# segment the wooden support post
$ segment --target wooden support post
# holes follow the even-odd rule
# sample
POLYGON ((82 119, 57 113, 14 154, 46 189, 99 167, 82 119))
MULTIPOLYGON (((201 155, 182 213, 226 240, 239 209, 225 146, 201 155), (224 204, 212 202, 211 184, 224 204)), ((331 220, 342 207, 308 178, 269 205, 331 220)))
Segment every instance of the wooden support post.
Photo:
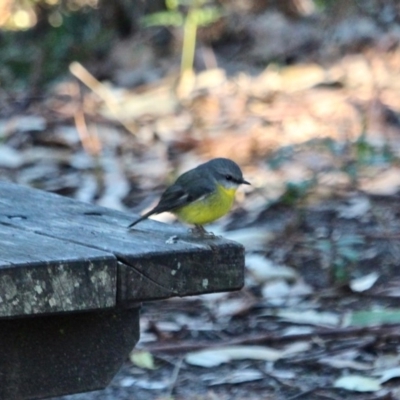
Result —
POLYGON ((119 370, 129 353, 133 349, 139 338, 139 306, 127 309, 115 309, 77 313, 5 319, 0 319, 0 399, 11 400, 38 399, 104 388, 119 370))

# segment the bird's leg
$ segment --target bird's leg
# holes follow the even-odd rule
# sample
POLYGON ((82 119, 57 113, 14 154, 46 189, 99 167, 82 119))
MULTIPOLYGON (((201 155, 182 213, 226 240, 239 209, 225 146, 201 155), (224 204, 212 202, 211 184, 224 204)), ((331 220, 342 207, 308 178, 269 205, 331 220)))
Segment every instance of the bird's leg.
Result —
POLYGON ((208 233, 202 225, 195 225, 195 229, 199 234, 204 236, 205 235, 208 233))
POLYGON ((208 232, 202 225, 197 225, 197 223, 193 229, 191 229, 191 233, 199 236, 203 238, 213 238, 217 237, 212 232, 208 232))

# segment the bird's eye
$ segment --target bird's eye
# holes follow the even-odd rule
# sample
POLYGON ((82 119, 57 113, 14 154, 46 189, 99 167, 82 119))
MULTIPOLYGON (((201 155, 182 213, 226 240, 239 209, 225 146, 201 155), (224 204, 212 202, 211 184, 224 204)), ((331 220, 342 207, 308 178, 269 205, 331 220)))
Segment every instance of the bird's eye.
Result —
POLYGON ((228 174, 228 175, 225 176, 226 180, 230 181, 234 178, 232 176, 228 174))

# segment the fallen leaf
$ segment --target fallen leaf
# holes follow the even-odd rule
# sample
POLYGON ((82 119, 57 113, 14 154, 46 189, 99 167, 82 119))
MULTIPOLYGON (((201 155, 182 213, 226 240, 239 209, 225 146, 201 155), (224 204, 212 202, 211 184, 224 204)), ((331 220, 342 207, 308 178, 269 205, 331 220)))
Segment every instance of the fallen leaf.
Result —
POLYGON ((268 315, 274 315, 283 319, 287 320, 291 322, 303 324, 310 324, 320 326, 338 326, 340 322, 340 315, 328 312, 317 312, 313 310, 284 310, 278 310, 276 313, 268 315))
POLYGON ((17 151, 12 148, 4 144, 0 146, 0 167, 2 167, 14 169, 18 168, 22 166, 24 161, 22 155, 17 151))
POLYGON ((380 383, 384 383, 392 379, 396 378, 400 378, 400 367, 395 367, 382 371, 381 371, 377 374, 376 375, 380 376, 380 380, 379 378, 380 383))
POLYGON ((247 269, 250 273, 255 279, 259 283, 263 283, 267 281, 282 279, 290 281, 294 281, 298 276, 297 272, 292 268, 283 265, 279 265, 268 259, 263 256, 256 254, 250 254, 246 256, 245 263, 247 269))
POLYGON ((188 353, 185 358, 185 360, 188 364, 210 368, 235 360, 242 360, 246 359, 270 361, 275 361, 283 357, 285 354, 284 350, 278 350, 262 346, 229 346, 231 347, 215 348, 188 353))
MULTIPOLYGON (((238 230, 225 232, 223 234, 226 239, 232 240, 241 243, 246 249, 246 251, 250 251, 265 250, 265 245, 274 239, 276 235, 272 232, 262 228, 247 228, 238 230)), ((217 230, 213 230, 214 234, 218 234, 217 230)))
POLYGON ((117 119, 123 121, 133 121, 144 115, 158 116, 172 114, 175 110, 178 103, 171 86, 167 84, 156 86, 148 86, 140 93, 135 93, 118 89, 112 87, 108 88, 108 92, 109 96, 112 101, 108 102, 108 108, 104 107, 98 110, 100 113, 111 120, 117 119))
POLYGON ((400 309, 384 309, 380 310, 359 311, 348 313, 344 319, 343 326, 374 326, 386 324, 396 324, 400 323, 400 309))
POLYGON ((375 195, 388 196, 395 195, 400 189, 400 168, 393 167, 385 171, 380 172, 373 178, 366 179, 361 182, 360 189, 365 192, 375 195))
POLYGON ((130 361, 136 366, 140 368, 145 369, 153 370, 156 368, 154 363, 154 359, 151 353, 150 353, 146 351, 137 350, 133 350, 130 355, 130 361))
POLYGON ((297 306, 302 299, 307 296, 314 292, 310 286, 300 279, 300 280, 295 283, 290 285, 286 282, 282 280, 278 281, 274 281, 265 283, 262 287, 261 292, 264 298, 268 300, 268 303, 277 306, 284 305, 297 306))
POLYGON ((310 341, 297 341, 286 346, 283 351, 283 357, 285 358, 289 358, 294 355, 300 353, 309 351, 311 349, 312 345, 310 341))
POLYGON ((353 360, 336 357, 323 357, 318 360, 318 363, 322 364, 327 365, 333 368, 342 369, 348 368, 350 369, 362 371, 371 370, 372 366, 370 364, 366 363, 358 362, 353 360))
POLYGON ((42 131, 47 127, 47 123, 44 117, 36 115, 17 115, 10 119, 7 128, 8 131, 25 132, 42 131))
POLYGON ((347 219, 361 218, 370 210, 371 206, 369 199, 366 197, 356 197, 349 200, 349 204, 345 206, 341 206, 339 209, 339 217, 347 219))
POLYGON ((211 89, 217 87, 226 82, 226 74, 225 70, 221 69, 208 69, 197 74, 196 78, 195 89, 198 90, 211 89))
POLYGON ((247 310, 248 310, 249 306, 248 302, 247 302, 240 298, 232 298, 234 299, 229 299, 221 302, 219 303, 215 312, 216 317, 231 317, 247 310))
POLYGON ((304 326, 292 325, 294 326, 290 326, 282 331, 282 336, 289 336, 296 335, 309 334, 313 332, 314 330, 314 328, 309 326, 304 326))
POLYGON ((378 287, 374 287, 370 292, 370 294, 377 296, 392 297, 400 297, 400 279, 396 279, 394 278, 389 282, 388 282, 383 285, 379 285, 378 287))
POLYGON ((269 302, 275 305, 283 305, 286 301, 286 300, 289 295, 290 291, 290 286, 284 280, 278 280, 280 281, 275 281, 267 283, 262 286, 262 296, 270 301, 269 302))
POLYGON ((123 387, 128 387, 133 386, 136 380, 134 378, 130 377, 126 377, 122 379, 121 380, 119 383, 120 386, 123 387))
POLYGON ((375 284, 379 277, 379 276, 376 272, 372 272, 372 273, 350 281, 349 285, 353 292, 363 292, 370 289, 375 284))
POLYGON ((144 379, 135 379, 133 378, 129 381, 130 385, 128 386, 133 386, 133 385, 143 389, 150 390, 163 390, 169 387, 170 386, 170 382, 166 380, 164 381, 159 381, 144 379))
POLYGON ((362 392, 374 392, 380 390, 381 386, 379 380, 372 378, 356 375, 348 375, 337 379, 334 383, 334 387, 344 389, 349 391, 362 392))
POLYGON ((234 371, 224 376, 220 376, 220 373, 216 374, 208 374, 204 375, 201 379, 206 382, 211 386, 226 384, 237 384, 259 380, 264 379, 265 375, 261 371, 253 369, 246 369, 244 370, 234 371))

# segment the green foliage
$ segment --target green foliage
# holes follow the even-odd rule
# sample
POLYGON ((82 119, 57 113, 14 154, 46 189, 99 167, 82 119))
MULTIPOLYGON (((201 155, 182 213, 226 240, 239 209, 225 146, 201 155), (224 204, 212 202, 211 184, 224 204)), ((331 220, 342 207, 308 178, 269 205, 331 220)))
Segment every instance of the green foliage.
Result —
POLYGON ((345 154, 343 154, 343 159, 342 170, 348 174, 355 185, 361 172, 365 166, 375 166, 391 164, 396 161, 397 157, 390 148, 390 146, 386 144, 382 146, 377 146, 367 140, 365 134, 363 134, 354 142, 348 142, 346 147, 345 154))
POLYGON ((31 68, 31 64, 35 55, 35 51, 33 47, 29 46, 23 46, 23 52, 20 45, 18 45, 17 34, 12 34, 4 31, 0 40, 0 86, 4 88, 11 86, 20 86, 17 84, 24 80, 27 81, 31 68))
POLYGON ((104 29, 97 13, 93 10, 77 12, 62 11, 62 24, 58 27, 47 27, 39 33, 34 28, 26 31, 3 31, 0 37, 0 85, 7 88, 18 89, 25 89, 30 82, 32 74, 39 75, 38 84, 45 85, 67 73, 69 63, 73 61, 84 61, 94 53, 100 54, 105 53, 111 44, 114 33, 110 30, 104 29))
POLYGON ((380 147, 374 146, 369 142, 366 139, 365 135, 361 135, 355 143, 355 159, 358 164, 363 164, 365 165, 389 163, 393 161, 394 157, 393 153, 387 145, 380 147))
POLYGON ((172 11, 166 11, 154 13, 147 16, 143 17, 142 22, 145 27, 158 26, 183 26, 184 22, 184 16, 179 11, 175 11, 171 10, 172 11))
POLYGON ((307 181, 295 182, 287 182, 286 185, 285 191, 278 201, 281 204, 287 206, 293 206, 306 197, 314 184, 314 180, 305 180, 307 181))
POLYGON ((383 309, 381 310, 368 310, 359 311, 351 313, 348 323, 351 326, 375 326, 385 324, 400 324, 400 309, 383 309))
POLYGON ((293 159, 293 155, 295 151, 294 146, 285 146, 278 148, 274 153, 269 156, 267 160, 269 167, 273 170, 277 170, 284 164, 292 159, 293 159))
POLYGON ((144 27, 159 26, 179 26, 183 27, 186 19, 188 18, 197 26, 206 26, 216 21, 221 17, 221 13, 220 9, 216 7, 209 6, 201 9, 192 9, 185 17, 185 14, 177 9, 171 9, 171 10, 153 13, 142 18, 144 27))
POLYGON ((321 10, 325 10, 333 6, 335 2, 335 0, 314 0, 314 4, 321 10))
POLYGON ((317 250, 319 250, 323 257, 327 258, 332 269, 332 277, 334 282, 341 283, 345 283, 349 280, 350 272, 350 267, 360 260, 361 250, 360 248, 365 242, 362 236, 355 234, 344 234, 334 238, 324 239, 316 241, 314 245, 317 250))
POLYGON ((166 5, 167 11, 154 13, 144 17, 143 22, 144 26, 148 27, 153 26, 174 26, 183 28, 183 40, 181 62, 181 73, 192 70, 193 66, 197 33, 198 27, 209 25, 222 17, 221 8, 208 4, 208 0, 166 0, 166 5))

